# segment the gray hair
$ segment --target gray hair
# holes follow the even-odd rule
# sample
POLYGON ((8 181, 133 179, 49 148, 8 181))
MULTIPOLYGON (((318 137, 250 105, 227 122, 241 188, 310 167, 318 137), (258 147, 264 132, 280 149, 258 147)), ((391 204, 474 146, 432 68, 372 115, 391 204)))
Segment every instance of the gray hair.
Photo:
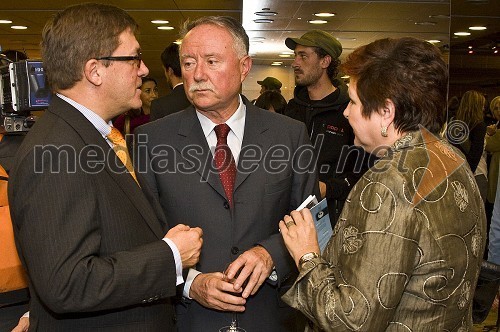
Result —
POLYGON ((213 25, 218 26, 224 28, 232 35, 234 42, 233 46, 235 51, 240 59, 247 55, 249 51, 249 38, 240 22, 233 18, 228 16, 206 16, 197 19, 193 21, 188 20, 184 22, 183 26, 181 27, 180 36, 182 40, 190 30, 198 26, 203 25, 213 25))

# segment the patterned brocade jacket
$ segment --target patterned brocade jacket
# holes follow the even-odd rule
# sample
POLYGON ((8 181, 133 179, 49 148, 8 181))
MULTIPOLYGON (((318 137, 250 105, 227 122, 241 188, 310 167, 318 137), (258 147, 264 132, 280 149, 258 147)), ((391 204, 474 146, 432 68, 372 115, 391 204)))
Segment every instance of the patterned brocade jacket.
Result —
POLYGON ((395 143, 386 157, 379 160, 359 181, 352 189, 330 242, 322 255, 305 264, 292 288, 283 297, 284 301, 303 312, 312 322, 306 330, 329 331, 470 331, 472 327, 472 299, 478 276, 484 248, 486 220, 483 204, 472 173, 458 150, 426 130, 422 129, 406 135, 395 143))

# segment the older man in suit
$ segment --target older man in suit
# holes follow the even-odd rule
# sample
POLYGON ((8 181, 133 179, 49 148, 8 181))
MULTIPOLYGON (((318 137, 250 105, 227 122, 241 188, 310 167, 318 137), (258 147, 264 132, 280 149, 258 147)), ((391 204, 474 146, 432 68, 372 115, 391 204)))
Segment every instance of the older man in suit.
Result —
POLYGON ((180 224, 165 233, 166 221, 157 203, 149 202, 134 178, 134 174, 124 141, 110 124, 112 118, 130 109, 140 108, 141 77, 149 73, 141 59, 139 44, 134 36, 138 25, 127 13, 117 7, 100 4, 82 4, 70 7, 59 13, 45 26, 42 38, 42 54, 50 85, 56 93, 48 110, 27 136, 19 149, 11 176, 9 197, 18 249, 29 274, 31 295, 30 312, 30 331, 165 331, 174 329, 174 317, 169 297, 175 294, 177 284, 182 283, 182 269, 197 263, 201 247, 201 230, 180 224))
POLYGON ((173 223, 188 223, 193 227, 202 227, 204 231, 204 247, 197 267, 189 271, 183 292, 184 298, 176 307, 179 331, 215 331, 231 322, 231 312, 238 312, 238 324, 248 331, 288 331, 303 330, 303 325, 296 322, 303 316, 280 302, 280 292, 285 286, 285 281, 295 269, 277 230, 282 213, 296 208, 308 195, 319 192, 313 157, 314 153, 303 124, 287 117, 257 108, 239 93, 241 84, 250 71, 252 62, 248 54, 248 36, 239 22, 227 17, 204 17, 186 24, 180 52, 181 65, 186 91, 195 106, 143 126, 138 132, 138 150, 137 171, 142 186, 151 188, 158 197, 169 221, 173 223), (223 274, 230 262, 230 268, 223 274))
POLYGON ((177 43, 172 43, 165 48, 166 49, 162 52, 161 59, 168 85, 172 91, 167 95, 159 98, 153 101, 151 107, 151 119, 152 121, 173 113, 180 111, 192 105, 186 95, 183 84, 179 58, 179 47, 177 43))

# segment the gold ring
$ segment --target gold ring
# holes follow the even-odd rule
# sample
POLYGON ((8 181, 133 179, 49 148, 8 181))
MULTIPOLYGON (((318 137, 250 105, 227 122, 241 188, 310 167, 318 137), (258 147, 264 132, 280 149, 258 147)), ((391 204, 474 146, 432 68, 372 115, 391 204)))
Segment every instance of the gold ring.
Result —
POLYGON ((293 224, 294 226, 295 224, 294 220, 290 220, 286 222, 285 221, 285 225, 288 229, 289 227, 289 226, 293 224))

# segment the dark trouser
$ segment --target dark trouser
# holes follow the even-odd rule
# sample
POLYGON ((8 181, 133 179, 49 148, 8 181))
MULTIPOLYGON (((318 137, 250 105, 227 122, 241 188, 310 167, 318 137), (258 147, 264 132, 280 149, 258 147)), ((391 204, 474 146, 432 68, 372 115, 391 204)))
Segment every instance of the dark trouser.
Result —
POLYGON ((28 302, 21 303, 2 307, 0 307, 0 332, 11 332, 12 329, 17 326, 19 320, 29 309, 28 302))

